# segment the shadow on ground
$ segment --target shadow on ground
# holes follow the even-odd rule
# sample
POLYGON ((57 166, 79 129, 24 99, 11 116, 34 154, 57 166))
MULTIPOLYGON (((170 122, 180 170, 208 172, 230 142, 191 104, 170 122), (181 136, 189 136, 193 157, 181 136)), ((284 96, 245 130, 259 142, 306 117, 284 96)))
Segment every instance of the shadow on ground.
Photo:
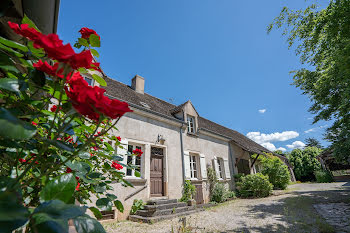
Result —
POLYGON ((337 232, 341 230, 327 223, 317 212, 313 205, 323 203, 335 203, 339 202, 350 203, 350 181, 344 185, 342 190, 316 191, 296 191, 272 204, 266 204, 254 205, 249 208, 248 213, 249 217, 261 220, 262 219, 274 219, 277 223, 264 225, 263 227, 246 226, 244 222, 241 222, 238 229, 223 231, 226 232, 291 232, 337 232))

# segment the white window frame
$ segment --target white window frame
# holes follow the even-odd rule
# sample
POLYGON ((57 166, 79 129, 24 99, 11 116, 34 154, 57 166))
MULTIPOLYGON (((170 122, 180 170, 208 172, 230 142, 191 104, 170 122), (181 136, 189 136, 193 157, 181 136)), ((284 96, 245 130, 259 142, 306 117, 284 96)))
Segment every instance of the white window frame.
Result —
MULTIPOLYGON (((142 176, 143 165, 142 167, 143 163, 142 158, 138 156, 132 155, 132 151, 138 148, 139 149, 143 151, 144 151, 142 146, 138 144, 128 143, 127 148, 126 160, 126 164, 131 165, 136 165, 136 161, 140 161, 139 167, 139 172, 142 176), (130 161, 130 162, 127 161, 131 160, 130 161), (129 149, 130 148, 132 149, 129 149)), ((129 178, 136 178, 140 179, 142 177, 139 177, 135 176, 135 169, 129 169, 127 168, 125 172, 125 176, 129 178), (128 174, 129 173, 131 174, 128 174)))
POLYGON ((84 79, 90 86, 94 86, 94 79, 85 75, 83 75, 84 79), (87 79, 91 80, 91 84, 89 84, 89 81, 87 79))
POLYGON ((218 172, 219 176, 218 179, 223 180, 224 178, 224 160, 221 158, 217 158, 217 162, 218 172))
POLYGON ((195 117, 188 115, 187 116, 187 129, 189 133, 195 133, 196 130, 195 125, 195 117))
POLYGON ((193 154, 191 154, 189 155, 190 173, 190 178, 193 179, 198 179, 199 177, 199 164, 200 166, 198 156, 193 154))

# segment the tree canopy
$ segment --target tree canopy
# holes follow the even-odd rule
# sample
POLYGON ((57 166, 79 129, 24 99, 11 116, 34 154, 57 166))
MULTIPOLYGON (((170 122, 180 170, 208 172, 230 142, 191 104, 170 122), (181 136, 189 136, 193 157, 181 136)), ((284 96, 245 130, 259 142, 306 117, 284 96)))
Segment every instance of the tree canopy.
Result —
POLYGON ((298 70, 292 71, 293 75, 294 85, 302 90, 304 94, 308 96, 313 103, 309 111, 315 115, 313 123, 323 120, 334 120, 333 125, 327 129, 325 138, 332 143, 331 147, 338 161, 349 162, 350 152, 350 0, 330 0, 328 6, 324 9, 320 9, 314 4, 303 10, 292 10, 284 7, 280 14, 268 28, 270 32, 274 27, 283 28, 283 35, 287 35, 287 39, 290 48, 296 44, 295 52, 300 58, 301 63, 306 66, 298 70))
POLYGON ((316 147, 320 149, 322 149, 323 148, 320 142, 321 141, 316 140, 318 139, 312 138, 308 138, 304 141, 306 141, 306 147, 316 147))

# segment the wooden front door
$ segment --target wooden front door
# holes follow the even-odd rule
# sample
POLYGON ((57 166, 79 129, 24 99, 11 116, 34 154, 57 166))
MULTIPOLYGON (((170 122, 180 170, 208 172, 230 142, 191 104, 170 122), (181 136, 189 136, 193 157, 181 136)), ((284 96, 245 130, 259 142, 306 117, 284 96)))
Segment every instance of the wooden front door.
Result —
POLYGON ((164 157, 162 151, 164 150, 161 148, 151 148, 151 152, 150 171, 150 184, 151 196, 163 196, 164 194, 163 179, 163 159, 164 157))
POLYGON ((198 204, 202 204, 204 203, 203 194, 202 184, 194 184, 196 188, 196 191, 194 199, 195 199, 197 205, 198 204))

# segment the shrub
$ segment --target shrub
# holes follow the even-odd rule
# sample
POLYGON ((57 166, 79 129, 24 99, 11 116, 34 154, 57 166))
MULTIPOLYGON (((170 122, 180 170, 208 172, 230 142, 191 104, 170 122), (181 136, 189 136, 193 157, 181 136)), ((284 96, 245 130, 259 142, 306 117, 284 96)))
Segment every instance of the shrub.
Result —
POLYGON ((145 203, 140 199, 141 200, 135 199, 134 198, 133 204, 130 211, 130 214, 134 214, 139 210, 144 209, 144 207, 145 203))
POLYGON ((218 203, 224 202, 226 200, 228 191, 224 185, 225 184, 217 183, 216 184, 213 189, 211 197, 211 201, 218 203))
POLYGON ((333 178, 330 172, 326 170, 317 170, 319 171, 315 171, 316 182, 317 181, 319 183, 328 183, 333 182, 333 178))
POLYGON ((241 182, 237 184, 239 192, 239 195, 243 197, 265 197, 270 195, 273 188, 273 186, 269 181, 267 176, 260 173, 255 174, 247 175, 243 177, 241 182))
POLYGON ((299 149, 295 149, 291 152, 289 156, 289 160, 293 168, 294 173, 297 180, 304 181, 314 181, 315 179, 315 171, 319 170, 321 169, 321 165, 319 161, 318 161, 316 157, 320 154, 322 150, 316 147, 307 147, 303 150, 299 149))
POLYGON ((212 196, 213 190, 218 181, 217 176, 215 171, 212 167, 208 166, 207 169, 207 174, 209 186, 209 190, 210 198, 211 200, 212 196))
POLYGON ((268 176, 269 180, 269 182, 273 185, 275 189, 286 189, 290 181, 290 174, 288 168, 279 158, 275 157, 271 158, 269 157, 265 157, 261 160, 263 167, 261 173, 268 176))
POLYGON ((246 175, 243 173, 237 173, 239 174, 235 174, 234 177, 235 182, 241 182, 241 178, 246 175))
POLYGON ((193 199, 194 196, 196 192, 196 187, 192 184, 190 180, 185 180, 185 182, 183 186, 183 194, 180 200, 182 202, 186 202, 192 199, 193 199))
POLYGON ((227 191, 225 195, 226 197, 226 199, 232 198, 236 198, 236 193, 233 191, 227 191))

